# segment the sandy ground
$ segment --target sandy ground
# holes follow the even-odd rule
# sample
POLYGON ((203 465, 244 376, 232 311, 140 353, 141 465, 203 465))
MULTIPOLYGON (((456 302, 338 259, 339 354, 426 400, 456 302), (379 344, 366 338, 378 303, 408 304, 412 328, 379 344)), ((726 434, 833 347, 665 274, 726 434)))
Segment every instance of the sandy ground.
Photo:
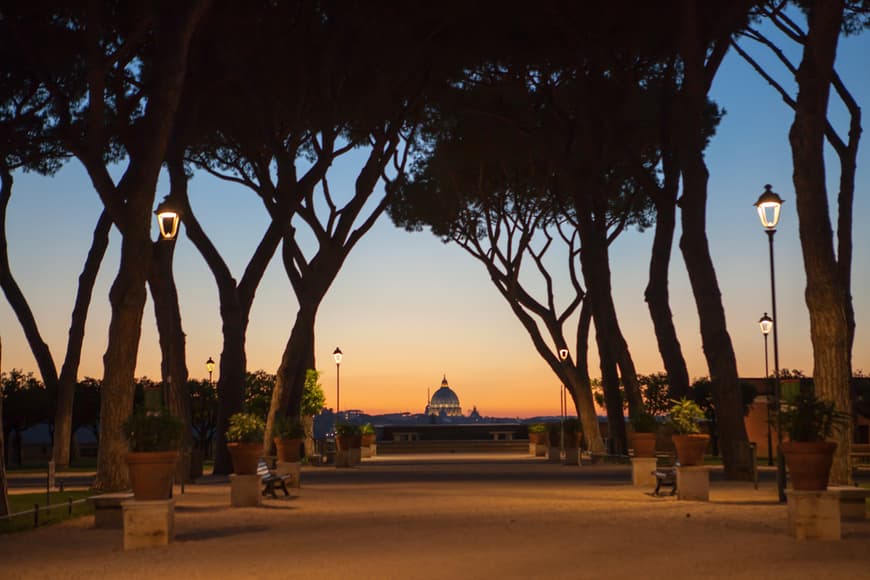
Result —
POLYGON ((289 498, 265 501, 262 508, 230 509, 228 480, 220 478, 187 487, 185 495, 177 495, 175 542, 165 547, 123 551, 121 530, 93 530, 91 517, 19 534, 0 536, 0 579, 37 578, 261 578, 379 578, 870 578, 870 521, 844 523, 842 541, 797 541, 787 534, 786 507, 775 502, 775 485, 767 478, 756 491, 750 483, 724 482, 714 473, 709 503, 653 497, 630 485, 629 466, 561 466, 526 457, 429 458, 377 459, 354 469, 305 468, 302 487, 289 498))

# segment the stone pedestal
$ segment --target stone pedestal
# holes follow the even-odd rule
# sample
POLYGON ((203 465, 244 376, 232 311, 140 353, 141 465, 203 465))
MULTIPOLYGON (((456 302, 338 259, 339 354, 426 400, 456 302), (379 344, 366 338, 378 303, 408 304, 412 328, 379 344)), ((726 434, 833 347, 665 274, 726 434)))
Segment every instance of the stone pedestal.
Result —
POLYGON ((677 496, 678 500, 705 501, 709 501, 709 468, 705 466, 681 466, 676 468, 677 496))
POLYGON ((353 448, 349 450, 350 455, 349 456, 349 461, 351 466, 359 465, 361 463, 362 453, 362 448, 353 448))
POLYGON ((580 455, 579 448, 566 448, 565 453, 565 465, 580 465, 580 455))
POLYGON ((548 446, 544 444, 530 443, 529 446, 529 454, 538 457, 546 457, 548 453, 548 446))
POLYGON ((375 444, 371 444, 373 445, 361 447, 361 458, 369 458, 375 455, 374 454, 375 444))
POLYGON ((656 484, 656 479, 653 472, 656 470, 657 460, 655 457, 634 457, 631 459, 632 469, 632 482, 635 487, 650 487, 655 488, 656 484))
POLYGON ((337 450, 335 453, 335 468, 345 468, 352 467, 351 458, 351 450, 337 450))
POLYGON ((261 505, 262 491, 261 477, 257 475, 244 475, 230 474, 231 494, 231 507, 257 507, 261 505))
POLYGON ((122 503, 124 538, 124 549, 127 550, 166 545, 172 542, 174 538, 174 514, 175 500, 129 500, 122 503))
POLYGON ((788 509, 788 522, 790 534, 799 540, 810 539, 835 540, 841 539, 841 527, 840 498, 838 493, 833 491, 804 491, 786 490, 788 509))
POLYGON ((288 474, 292 475, 292 480, 287 483, 291 486, 297 488, 301 487, 301 462, 280 462, 280 461, 276 463, 275 474, 284 476, 288 474))
POLYGON ((859 521, 867 519, 868 515, 866 503, 866 499, 870 496, 870 489, 848 486, 829 486, 827 491, 838 494, 840 505, 840 514, 842 520, 859 521))
POLYGON ((94 527, 100 529, 122 529, 124 522, 122 507, 123 502, 133 500, 134 494, 122 492, 96 495, 88 498, 89 503, 93 505, 95 514, 94 527))
POLYGON ((548 462, 553 463, 561 463, 561 453, 559 447, 549 447, 547 456, 548 462))

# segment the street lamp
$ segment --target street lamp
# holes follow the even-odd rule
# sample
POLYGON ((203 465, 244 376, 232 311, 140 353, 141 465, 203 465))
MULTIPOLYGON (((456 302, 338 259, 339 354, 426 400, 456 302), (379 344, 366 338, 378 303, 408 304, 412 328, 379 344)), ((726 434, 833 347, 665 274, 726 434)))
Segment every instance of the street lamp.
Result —
POLYGON ((336 365, 336 416, 340 411, 340 366, 342 359, 342 352, 339 347, 336 347, 333 353, 334 358, 336 365))
POLYGON ((781 415, 780 411, 781 393, 778 352, 778 328, 776 308, 775 274, 774 259, 774 237, 783 201, 778 194, 772 191, 771 185, 767 184, 764 191, 755 203, 761 223, 768 235, 771 289, 771 305, 773 332, 774 370, 774 406, 776 414, 777 456, 777 485, 779 502, 785 502, 785 466, 781 448, 782 442, 781 415))
MULTIPOLYGON (((560 389, 560 454, 564 452, 565 448, 564 443, 564 423, 567 412, 567 407, 566 390, 563 382, 560 389)), ((569 352, 566 348, 559 349, 559 356, 561 361, 564 365, 568 358, 569 352)))
POLYGON ((215 366, 215 361, 211 358, 213 357, 209 357, 205 364, 209 375, 209 384, 212 385, 212 376, 215 366))
POLYGON ((170 196, 166 196, 156 208, 155 213, 157 217, 161 238, 165 240, 172 240, 176 238, 180 217, 180 213, 170 196))
MULTIPOLYGON (((773 319, 765 312, 759 320, 760 328, 764 338, 765 380, 769 377, 768 354, 768 336, 773 327, 773 319)), ((768 393, 767 402, 767 412, 768 416, 767 427, 768 466, 772 466, 773 462, 770 417, 771 399, 768 393)))

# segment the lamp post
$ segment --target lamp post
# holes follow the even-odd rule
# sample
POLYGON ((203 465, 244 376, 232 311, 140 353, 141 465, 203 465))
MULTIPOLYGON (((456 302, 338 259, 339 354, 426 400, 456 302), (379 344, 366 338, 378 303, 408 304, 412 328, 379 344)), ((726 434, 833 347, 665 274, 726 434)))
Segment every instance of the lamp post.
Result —
MULTIPOLYGON (((765 380, 769 377, 768 355, 768 336, 772 329, 773 325, 773 321, 766 312, 759 320, 759 324, 764 338, 765 380)), ((770 419, 771 398, 768 393, 767 400, 767 429, 768 467, 773 465, 772 443, 770 419)))
POLYGON ((205 364, 209 375, 209 383, 210 387, 213 383, 212 382, 212 376, 215 366, 215 361, 211 358, 213 357, 209 357, 205 364))
POLYGON ((336 365, 336 415, 338 416, 340 409, 340 366, 342 359, 343 354, 339 347, 336 347, 333 353, 334 358, 336 365))
POLYGON ((774 259, 774 237, 783 201, 778 194, 772 191, 771 185, 767 184, 764 191, 755 203, 761 223, 768 235, 771 290, 771 308, 773 328, 774 370, 774 406, 776 414, 777 460, 777 484, 778 498, 781 503, 786 501, 785 492, 785 467, 782 452, 782 436, 780 407, 781 401, 781 391, 778 352, 778 328, 776 308, 775 274, 774 259))
MULTIPOLYGON (((564 424, 567 412, 567 405, 565 385, 562 383, 560 391, 560 454, 565 453, 565 448, 564 441, 565 443, 564 424)), ((563 366, 567 360, 569 352, 566 348, 559 349, 559 356, 563 366)))

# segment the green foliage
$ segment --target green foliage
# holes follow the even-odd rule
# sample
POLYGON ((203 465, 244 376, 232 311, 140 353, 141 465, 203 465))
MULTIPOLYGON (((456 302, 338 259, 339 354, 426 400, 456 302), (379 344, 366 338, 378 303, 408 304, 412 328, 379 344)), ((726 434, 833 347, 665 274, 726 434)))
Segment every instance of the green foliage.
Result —
POLYGON ((361 427, 355 424, 347 423, 341 422, 343 423, 337 423, 335 429, 336 435, 341 436, 348 436, 361 435, 361 427))
POLYGON ((373 435, 377 433, 374 427, 371 423, 365 423, 360 427, 360 431, 362 435, 373 435))
POLYGON ((683 398, 678 401, 674 401, 669 414, 669 421, 673 428, 675 434, 692 434, 700 432, 699 421, 705 418, 704 412, 698 404, 693 401, 686 398, 683 398))
POLYGON ((541 423, 536 423, 528 425, 528 433, 537 434, 544 433, 548 432, 548 425, 541 423))
POLYGON ((273 431, 273 436, 284 439, 291 439, 304 438, 304 427, 300 419, 294 417, 282 416, 278 416, 275 420, 273 431))
POLYGON ((277 378, 275 374, 271 374, 261 369, 256 371, 246 373, 245 381, 244 408, 246 412, 254 414, 265 420, 271 403, 272 394, 277 378))
POLYGON ((230 427, 226 432, 226 439, 228 442, 251 443, 258 443, 263 441, 265 430, 265 421, 259 416, 253 413, 236 413, 229 418, 230 427))
POLYGON ((168 451, 178 449, 181 441, 184 425, 181 419, 172 415, 166 408, 155 411, 151 411, 139 408, 124 422, 123 429, 131 451, 140 452, 168 451))
POLYGON ((564 422, 564 432, 567 434, 573 434, 581 432, 581 426, 580 422, 578 418, 566 418, 564 422))
POLYGON ((302 397, 301 408, 301 412, 302 416, 313 416, 319 414, 323 409, 325 402, 325 397, 322 387, 319 382, 320 371, 312 369, 307 369, 302 397))
POLYGON ((645 412, 636 414, 630 421, 633 431, 637 433, 655 433, 657 429, 658 424, 654 416, 645 412))
POLYGON ((656 416, 666 415, 670 409, 671 401, 674 397, 671 391, 668 374, 664 372, 660 372, 648 375, 640 375, 636 378, 641 386, 641 393, 644 404, 644 408, 647 413, 656 416))
POLYGON ((837 411, 833 402, 821 400, 813 393, 801 393, 784 404, 779 417, 782 427, 792 441, 808 442, 823 441, 829 438, 848 424, 850 418, 847 414, 837 411))

